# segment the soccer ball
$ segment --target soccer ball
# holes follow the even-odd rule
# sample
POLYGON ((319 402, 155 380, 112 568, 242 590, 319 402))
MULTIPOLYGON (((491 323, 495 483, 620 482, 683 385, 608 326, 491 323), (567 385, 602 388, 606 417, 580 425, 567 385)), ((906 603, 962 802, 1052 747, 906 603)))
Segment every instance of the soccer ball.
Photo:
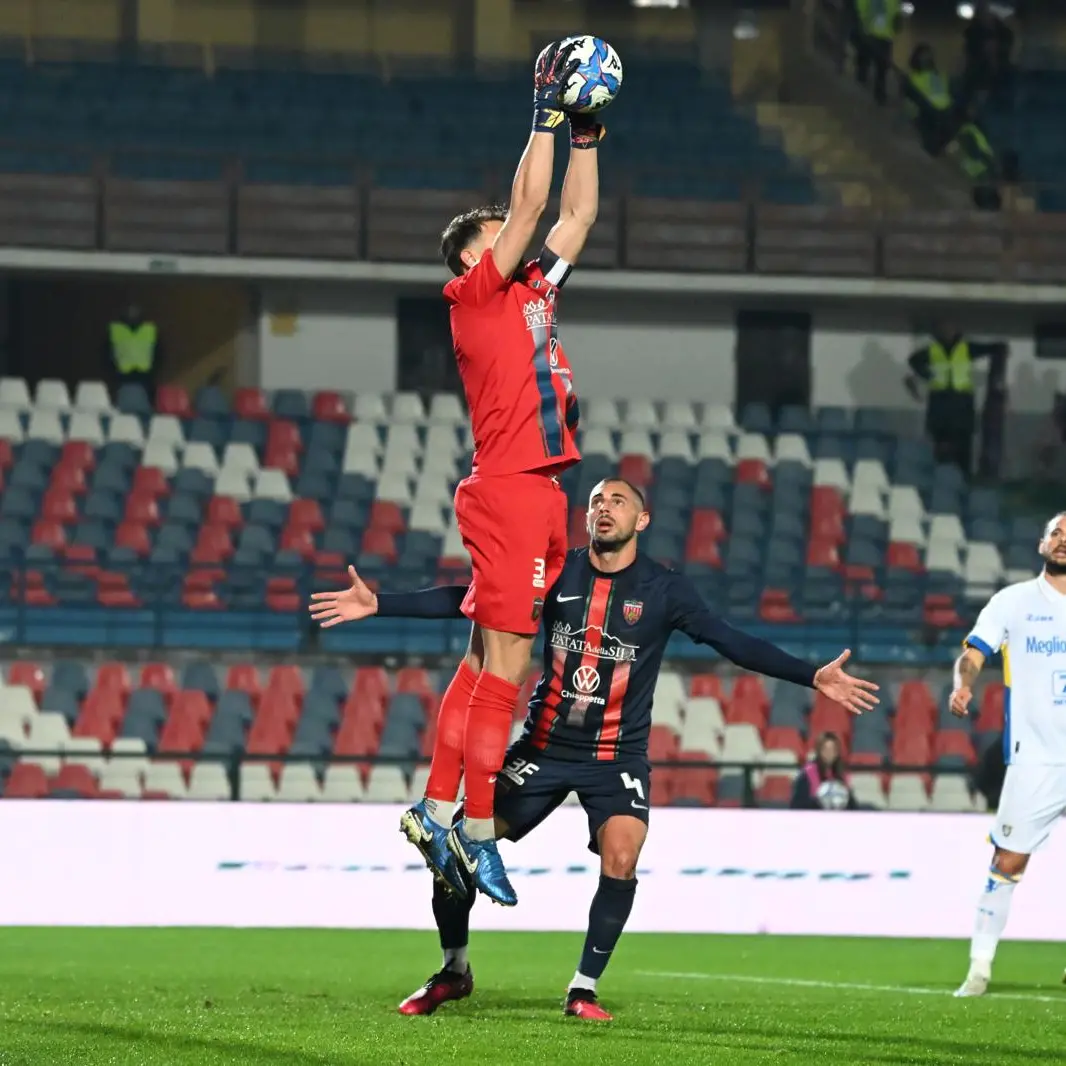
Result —
POLYGON ((845 784, 837 780, 831 779, 822 782, 817 790, 816 799, 824 810, 843 810, 848 806, 849 792, 845 784))
POLYGON ((561 103, 566 110, 585 113, 596 112, 607 106, 619 92, 623 78, 622 62, 616 52, 605 40, 589 35, 566 38, 560 45, 565 46, 577 42, 570 59, 579 59, 580 65, 563 88, 561 103))

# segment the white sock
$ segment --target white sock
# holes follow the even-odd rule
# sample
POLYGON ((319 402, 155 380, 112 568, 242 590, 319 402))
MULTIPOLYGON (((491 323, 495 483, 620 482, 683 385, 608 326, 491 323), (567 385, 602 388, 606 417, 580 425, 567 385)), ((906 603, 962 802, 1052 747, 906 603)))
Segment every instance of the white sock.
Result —
POLYGON ((472 818, 465 818, 463 824, 464 831, 468 838, 475 841, 495 840, 495 824, 493 818, 482 819, 472 818))
POLYGON ((578 970, 569 984, 569 989, 581 989, 596 993, 597 979, 585 976, 578 970))
POLYGON ((453 820, 454 810, 456 805, 455 801, 446 801, 425 797, 424 802, 427 814, 431 820, 440 826, 450 828, 453 820))
POLYGON ((465 973, 468 968, 467 947, 465 946, 460 948, 444 950, 442 969, 461 974, 465 973))
POLYGON ((992 865, 984 890, 979 899, 973 936, 971 944, 971 970, 989 977, 999 941, 1006 926, 1014 890, 1020 879, 1004 874, 992 865))

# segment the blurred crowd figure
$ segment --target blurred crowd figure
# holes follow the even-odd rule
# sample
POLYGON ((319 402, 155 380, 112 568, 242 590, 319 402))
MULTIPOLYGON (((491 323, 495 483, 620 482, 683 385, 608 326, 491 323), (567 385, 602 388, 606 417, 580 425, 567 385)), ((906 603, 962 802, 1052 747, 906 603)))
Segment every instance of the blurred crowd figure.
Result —
POLYGON ((989 360, 981 428, 982 447, 979 473, 984 477, 996 478, 999 470, 1006 402, 1006 365, 1009 349, 1005 341, 979 342, 969 340, 955 324, 945 320, 934 325, 929 343, 913 352, 908 361, 910 372, 905 383, 912 396, 921 401, 924 387, 926 407, 926 431, 933 443, 937 461, 957 465, 968 478, 974 473, 973 449, 978 419, 973 368, 975 360, 989 360))
POLYGON ((964 34, 965 63, 962 82, 962 95, 970 102, 978 101, 981 96, 1008 88, 1013 71, 1012 58, 1014 34, 1006 22, 997 15, 988 0, 979 0, 974 6, 974 14, 967 24, 964 34))
POLYGON ((824 732, 818 737, 812 757, 795 778, 790 805, 791 809, 828 810, 855 809, 857 805, 846 776, 840 739, 833 732, 824 732))

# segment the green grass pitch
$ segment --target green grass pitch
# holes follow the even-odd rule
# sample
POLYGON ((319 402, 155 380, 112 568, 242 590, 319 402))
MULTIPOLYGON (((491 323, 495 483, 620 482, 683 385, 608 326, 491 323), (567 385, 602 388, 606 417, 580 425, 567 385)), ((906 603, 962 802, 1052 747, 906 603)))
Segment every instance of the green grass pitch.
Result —
POLYGON ((956 1001, 949 995, 965 971, 966 946, 960 942, 793 938, 631 935, 624 937, 601 986, 602 1000, 617 1016, 612 1024, 585 1023, 560 1015, 561 994, 574 968, 581 937, 575 934, 473 934, 471 958, 478 987, 470 1001, 445 1005, 431 1018, 398 1017, 394 1007, 439 964, 435 936, 429 933, 303 931, 0 929, 0 1066, 218 1066, 236 1064, 263 1066, 433 1066, 438 1063, 674 1066, 678 1064, 963 1064, 967 1066, 1066 1063, 1066 989, 1060 982, 1066 955, 1060 945, 1005 943, 997 966, 995 992, 980 1000, 956 1001))

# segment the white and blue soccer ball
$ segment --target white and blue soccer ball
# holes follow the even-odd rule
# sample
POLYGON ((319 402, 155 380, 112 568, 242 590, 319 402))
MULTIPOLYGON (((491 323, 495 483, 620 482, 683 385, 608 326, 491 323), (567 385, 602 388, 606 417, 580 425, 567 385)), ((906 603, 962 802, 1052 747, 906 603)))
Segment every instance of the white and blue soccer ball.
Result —
POLYGON ((830 779, 822 782, 819 786, 816 793, 816 799, 822 808, 826 810, 844 810, 847 806, 849 799, 849 791, 846 785, 838 780, 830 779))
POLYGON ((562 91, 561 102, 566 110, 584 113, 596 112, 607 106, 617 94, 623 82, 623 66, 617 53, 605 40, 589 35, 566 38, 561 44, 565 46, 577 42, 570 58, 579 60, 581 64, 568 80, 562 91))

